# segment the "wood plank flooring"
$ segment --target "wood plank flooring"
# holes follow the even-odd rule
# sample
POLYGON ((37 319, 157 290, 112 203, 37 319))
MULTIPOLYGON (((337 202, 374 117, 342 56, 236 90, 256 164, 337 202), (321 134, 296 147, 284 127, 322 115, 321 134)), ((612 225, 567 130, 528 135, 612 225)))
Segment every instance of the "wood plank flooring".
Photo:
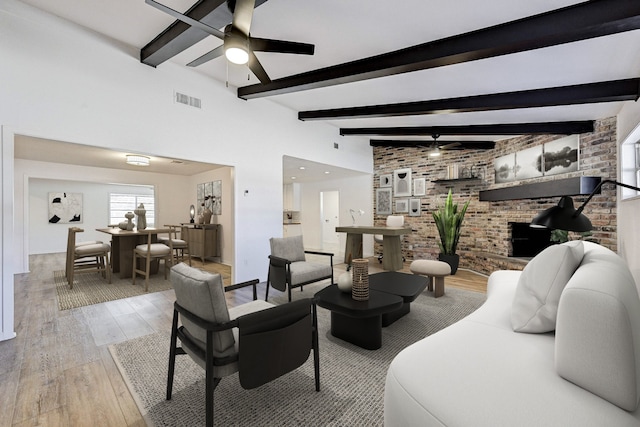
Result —
MULTIPOLYGON (((17 338, 0 343, 0 426, 145 426, 144 421, 108 350, 108 345, 159 331, 170 331, 172 308, 175 297, 172 290, 63 311, 58 310, 53 272, 64 268, 64 253, 30 256, 30 273, 15 276, 15 326, 17 338)), ((446 285, 486 293, 486 277, 460 269, 456 276, 446 277, 446 285)), ((251 300, 250 288, 229 294, 228 305, 233 306, 251 300)), ((383 271, 373 257, 370 261, 370 272, 383 271)), ((336 277, 347 269, 343 263, 335 266, 336 277)), ((229 284, 230 271, 223 270, 224 283, 229 284)), ((205 269, 216 270, 220 265, 206 263, 205 269)), ((264 296, 264 283, 259 288, 259 296, 264 296)), ((406 263, 402 271, 410 272, 406 263)), ((193 266, 202 266, 196 260, 193 266)))

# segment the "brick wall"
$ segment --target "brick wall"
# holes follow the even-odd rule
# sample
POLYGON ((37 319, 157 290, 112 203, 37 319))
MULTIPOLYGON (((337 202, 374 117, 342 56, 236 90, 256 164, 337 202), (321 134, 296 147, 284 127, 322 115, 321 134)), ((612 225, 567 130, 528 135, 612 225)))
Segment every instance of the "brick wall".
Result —
MULTIPOLYGON (((488 274, 499 268, 521 269, 525 265, 522 261, 508 259, 510 248, 508 222, 529 222, 539 212, 557 204, 559 198, 494 202, 480 202, 478 198, 480 190, 499 188, 585 175, 613 179, 617 179, 616 142, 616 117, 596 121, 594 133, 580 134, 579 171, 575 172, 499 184, 495 184, 493 166, 495 158, 561 138, 566 135, 529 135, 498 141, 494 150, 444 150, 439 158, 427 156, 428 147, 410 147, 406 148, 374 147, 374 190, 379 187, 379 176, 400 168, 412 168, 412 178, 426 178, 426 195, 421 197, 422 216, 412 217, 405 214, 405 222, 412 227, 413 232, 403 238, 403 255, 408 259, 436 259, 439 251, 437 242, 438 234, 431 213, 444 202, 449 188, 453 191, 454 201, 461 204, 470 199, 470 204, 464 220, 458 251, 461 256, 460 266, 488 274), (439 183, 432 182, 446 177, 447 165, 458 164, 459 171, 479 171, 481 179, 439 183)), ((584 211, 594 225, 593 236, 597 242, 613 250, 617 249, 616 186, 606 185, 602 190, 602 194, 594 196, 584 211)), ((375 214, 374 225, 384 225, 386 216, 375 214)), ((579 206, 587 197, 573 197, 575 206, 579 206)), ((576 233, 570 233, 571 238, 580 238, 576 233)))

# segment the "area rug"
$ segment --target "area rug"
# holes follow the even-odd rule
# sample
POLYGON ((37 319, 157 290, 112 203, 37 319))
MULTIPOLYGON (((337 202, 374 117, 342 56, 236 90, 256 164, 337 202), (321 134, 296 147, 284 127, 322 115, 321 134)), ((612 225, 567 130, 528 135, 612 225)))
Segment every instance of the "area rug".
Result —
MULTIPOLYGON (((116 275, 112 275, 112 283, 108 283, 106 279, 102 278, 99 274, 88 273, 78 274, 74 277, 74 284, 73 289, 70 289, 63 270, 54 271, 54 278, 58 302, 59 310, 65 310, 145 294, 144 287, 144 278, 138 278, 134 287, 131 278, 121 279, 116 275)), ((163 273, 152 276, 149 280, 149 293, 157 292, 167 290, 172 288, 171 282, 164 279, 163 273)))
MULTIPOLYGON (((140 277, 136 280, 136 286, 132 285, 132 278, 120 279, 117 274, 113 275, 111 284, 97 274, 85 273, 74 276, 74 287, 70 290, 63 270, 54 271, 54 278, 59 306, 59 310, 65 310, 144 294, 144 278, 140 277)), ((223 264, 209 262, 204 264, 194 260, 193 266, 210 272, 220 274, 225 285, 231 284, 231 267, 223 264)), ((159 274, 151 276, 149 280, 149 293, 164 291, 172 288, 170 281, 165 279, 161 269, 159 274)))
MULTIPOLYGON (((485 301, 485 294, 451 288, 447 288, 445 296, 436 299, 427 291, 411 304, 411 312, 383 330, 382 348, 374 351, 366 350, 330 336, 330 312, 318 307, 321 392, 315 392, 312 357, 299 369, 256 389, 243 390, 236 375, 224 378, 215 391, 215 425, 222 426, 383 426, 383 403, 385 378, 390 361, 405 347, 454 323, 477 309, 485 301)), ((141 412, 149 426, 199 426, 205 423, 205 396, 204 371, 187 356, 177 356, 173 396, 171 401, 165 400, 170 330, 138 338, 110 346, 110 350, 141 412)), ((305 292, 294 292, 294 298, 312 295, 315 290, 305 286, 305 292)))

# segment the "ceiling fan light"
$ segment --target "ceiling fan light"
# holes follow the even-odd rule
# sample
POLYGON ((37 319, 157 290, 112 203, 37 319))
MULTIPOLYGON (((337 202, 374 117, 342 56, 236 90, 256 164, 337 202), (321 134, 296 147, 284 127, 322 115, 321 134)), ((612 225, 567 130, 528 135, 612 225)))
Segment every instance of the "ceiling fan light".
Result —
POLYGON ((247 63, 249 58, 249 55, 247 51, 241 48, 237 47, 230 47, 225 50, 225 55, 227 59, 231 62, 236 64, 243 65, 247 63))
POLYGON ((149 166, 150 162, 150 158, 146 156, 136 155, 126 155, 126 163, 130 165, 139 166, 149 166))
POLYGON ((436 157, 441 155, 441 153, 439 149, 438 148, 434 148, 429 152, 429 156, 432 157, 436 157))

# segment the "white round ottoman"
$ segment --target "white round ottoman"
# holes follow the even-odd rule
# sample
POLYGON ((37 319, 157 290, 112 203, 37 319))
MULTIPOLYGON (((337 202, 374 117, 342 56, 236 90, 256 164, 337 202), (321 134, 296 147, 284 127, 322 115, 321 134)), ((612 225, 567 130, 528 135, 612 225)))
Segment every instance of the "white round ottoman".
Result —
POLYGON ((435 260, 414 260, 410 265, 410 271, 414 274, 428 276, 429 278, 428 290, 434 292, 434 297, 436 298, 444 295, 444 277, 451 274, 451 270, 450 265, 444 262, 435 260))

